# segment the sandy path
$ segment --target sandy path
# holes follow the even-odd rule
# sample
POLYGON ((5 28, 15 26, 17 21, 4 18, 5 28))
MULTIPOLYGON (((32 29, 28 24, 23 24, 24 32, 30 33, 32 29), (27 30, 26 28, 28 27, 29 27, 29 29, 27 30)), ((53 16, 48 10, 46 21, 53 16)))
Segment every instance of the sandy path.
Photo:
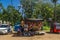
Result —
POLYGON ((0 40, 60 40, 60 34, 48 34, 46 33, 45 35, 41 35, 30 37, 12 37, 12 35, 0 35, 0 40))

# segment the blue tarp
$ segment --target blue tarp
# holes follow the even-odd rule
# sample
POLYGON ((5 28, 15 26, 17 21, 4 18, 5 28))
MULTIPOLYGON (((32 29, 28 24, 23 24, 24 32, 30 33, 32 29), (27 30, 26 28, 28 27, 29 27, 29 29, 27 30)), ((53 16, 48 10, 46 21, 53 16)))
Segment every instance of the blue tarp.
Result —
POLYGON ((20 27, 20 25, 15 25, 14 27, 14 31, 18 31, 18 30, 20 27))

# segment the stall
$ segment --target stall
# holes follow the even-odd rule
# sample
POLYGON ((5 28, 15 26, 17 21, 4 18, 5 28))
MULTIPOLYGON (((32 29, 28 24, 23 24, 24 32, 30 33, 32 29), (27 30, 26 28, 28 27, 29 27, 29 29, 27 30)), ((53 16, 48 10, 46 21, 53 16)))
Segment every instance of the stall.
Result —
POLYGON ((26 20, 25 18, 25 22, 29 27, 32 26, 36 32, 38 30, 42 27, 43 24, 42 21, 43 23, 43 19, 39 19, 31 18, 27 18, 26 20))

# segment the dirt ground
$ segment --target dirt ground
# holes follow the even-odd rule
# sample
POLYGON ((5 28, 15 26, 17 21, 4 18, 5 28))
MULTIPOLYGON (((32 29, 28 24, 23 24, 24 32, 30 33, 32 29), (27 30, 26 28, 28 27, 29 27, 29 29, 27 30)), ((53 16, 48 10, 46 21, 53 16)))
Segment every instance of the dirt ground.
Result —
POLYGON ((60 34, 53 34, 47 33, 44 35, 37 35, 30 37, 13 37, 13 34, 9 35, 0 35, 0 40, 60 40, 60 34))

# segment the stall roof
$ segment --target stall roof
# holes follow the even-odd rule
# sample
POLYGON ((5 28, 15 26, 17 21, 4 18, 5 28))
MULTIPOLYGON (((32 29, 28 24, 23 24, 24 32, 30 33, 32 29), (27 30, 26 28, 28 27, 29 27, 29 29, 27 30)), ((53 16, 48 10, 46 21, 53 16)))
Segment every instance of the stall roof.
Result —
POLYGON ((27 18, 27 20, 41 20, 42 21, 44 19, 40 19, 32 18, 27 18))

